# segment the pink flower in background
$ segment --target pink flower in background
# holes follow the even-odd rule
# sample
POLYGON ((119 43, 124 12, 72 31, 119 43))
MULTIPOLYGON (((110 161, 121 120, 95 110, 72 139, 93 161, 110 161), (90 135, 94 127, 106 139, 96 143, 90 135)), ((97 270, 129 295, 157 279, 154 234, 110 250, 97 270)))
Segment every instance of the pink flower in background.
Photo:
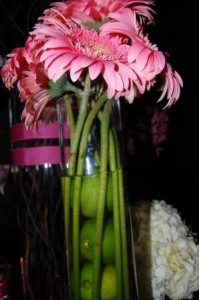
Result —
POLYGON ((169 122, 169 114, 164 111, 160 111, 156 109, 155 109, 151 119, 151 129, 152 143, 154 147, 155 153, 155 154, 158 158, 163 150, 163 143, 166 142, 167 138, 167 133, 169 122))

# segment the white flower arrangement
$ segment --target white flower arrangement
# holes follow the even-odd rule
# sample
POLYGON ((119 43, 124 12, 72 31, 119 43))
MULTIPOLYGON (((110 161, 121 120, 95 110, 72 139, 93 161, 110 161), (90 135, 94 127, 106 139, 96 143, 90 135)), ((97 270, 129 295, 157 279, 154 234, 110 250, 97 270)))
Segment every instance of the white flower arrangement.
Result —
POLYGON ((135 246, 136 260, 138 257, 138 283, 142 285, 145 292, 145 299, 163 300, 167 295, 171 300, 189 299, 193 299, 193 293, 199 289, 199 247, 191 230, 183 221, 177 210, 163 200, 154 200, 149 204, 143 202, 135 207, 134 216, 134 221, 136 226, 138 231, 135 235, 135 246), (144 253, 148 252, 148 256, 146 255, 147 258, 143 260, 141 256, 144 253), (148 269, 148 275, 142 275, 148 269), (149 249, 147 251, 145 247, 151 248, 149 249), (139 224, 136 224, 139 220, 139 224), (152 282, 146 282, 150 280, 152 282))

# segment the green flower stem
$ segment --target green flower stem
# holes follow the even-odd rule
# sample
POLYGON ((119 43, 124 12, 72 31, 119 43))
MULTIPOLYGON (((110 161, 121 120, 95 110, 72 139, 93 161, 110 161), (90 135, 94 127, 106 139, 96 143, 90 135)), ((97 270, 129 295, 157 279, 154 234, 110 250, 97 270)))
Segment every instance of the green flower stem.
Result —
POLYGON ((81 185, 82 177, 80 176, 75 176, 74 179, 74 188, 73 209, 73 220, 72 224, 73 244, 73 272, 74 278, 73 277, 74 286, 73 284, 74 292, 74 300, 78 300, 80 296, 80 237, 79 239, 80 233, 80 203, 81 185))
MULTIPOLYGON (((66 253, 66 261, 70 261, 71 252, 70 249, 70 243, 69 239, 70 233, 70 196, 71 182, 71 178, 67 176, 63 176, 61 179, 62 190, 62 194, 64 213, 64 219, 65 235, 66 253)), ((71 276, 70 277, 71 274, 70 265, 68 264, 67 263, 67 267, 68 281, 69 287, 71 287, 71 280, 70 282, 71 276)), ((73 291, 71 290, 73 289, 69 288, 69 292, 73 291)), ((70 298, 72 298, 72 295, 69 295, 70 298)))
POLYGON ((94 251, 93 272, 92 300, 99 300, 101 293, 101 259, 103 231, 104 219, 105 202, 106 198, 106 193, 108 173, 107 169, 108 167, 108 135, 109 123, 111 107, 111 101, 107 101, 104 108, 101 121, 101 152, 100 150, 101 155, 100 176, 100 185, 98 203, 97 215, 96 226, 96 238, 94 251))
POLYGON ((80 242, 79 244, 80 236, 80 207, 81 185, 82 177, 84 170, 84 161, 85 153, 87 145, 88 137, 93 121, 101 107, 106 100, 106 94, 104 94, 96 103, 95 105, 89 113, 85 121, 83 130, 82 131, 79 149, 79 154, 77 162, 77 168, 76 175, 74 178, 74 187, 73 210, 73 222, 72 226, 73 238, 73 256, 74 288, 74 299, 78 299, 79 295, 80 287, 80 267, 79 256, 80 242))
POLYGON ((117 300, 123 299, 123 278, 122 271, 123 273, 122 264, 122 253, 121 244, 120 223, 120 215, 119 208, 120 210, 118 198, 119 190, 118 184, 119 186, 118 179, 119 181, 117 170, 117 166, 116 151, 115 147, 116 147, 112 130, 110 130, 109 133, 109 138, 110 144, 109 149, 109 153, 110 169, 112 178, 112 182, 113 204, 113 213, 114 227, 115 249, 115 262, 116 268, 117 290, 117 300))
MULTIPOLYGON (((70 192, 71 190, 71 177, 67 176, 64 176, 67 174, 63 174, 65 175, 61 177, 62 195, 63 202, 64 216, 64 223, 66 254, 66 261, 70 261, 71 251, 70 241, 69 238, 71 229, 70 228, 70 221, 71 217, 70 214, 71 204, 70 206, 71 196, 70 192)), ((75 129, 75 125, 73 113, 71 106, 71 102, 70 97, 68 97, 68 95, 64 97, 64 104, 66 109, 67 115, 67 119, 69 123, 70 127, 70 140, 73 135, 75 129)), ((71 269, 70 271, 71 266, 68 263, 67 266, 68 281, 69 287, 71 287, 71 278, 70 273, 71 275, 71 269)), ((70 293, 69 297, 72 298, 72 288, 69 288, 70 293)))
POLYGON ((115 136, 117 155, 116 153, 117 161, 117 170, 119 185, 118 183, 119 189, 119 194, 118 192, 119 197, 120 217, 120 223, 121 229, 120 227, 121 232, 122 244, 122 257, 123 273, 124 293, 124 298, 125 300, 129 300, 131 299, 130 290, 129 267, 129 260, 128 253, 127 238, 126 217, 125 205, 124 192, 124 182, 123 171, 121 161, 121 154, 119 148, 117 136, 115 132, 114 131, 114 136, 115 136))
MULTIPOLYGON (((63 176, 61 180, 62 180, 62 186, 63 202, 64 214, 65 234, 66 251, 66 255, 68 256, 70 251, 69 244, 70 228, 69 230, 70 218, 70 196, 71 182, 71 178, 67 176, 63 176)), ((75 126, 75 124, 73 112, 71 106, 71 101, 69 97, 65 95, 64 100, 64 104, 66 109, 67 115, 67 119, 69 123, 70 127, 70 134, 71 144, 72 142, 72 138, 74 134, 75 126)), ((70 278, 70 276, 67 277, 70 278)))
POLYGON ((70 95, 69 97, 68 95, 64 97, 64 104, 66 109, 68 122, 69 122, 70 130, 70 141, 71 145, 73 143, 72 139, 74 135, 75 129, 75 123, 73 111, 71 106, 71 102, 70 95))
POLYGON ((79 143, 82 131, 86 116, 87 112, 89 96, 90 92, 90 87, 91 81, 89 75, 86 78, 85 83, 85 87, 84 91, 82 95, 82 100, 81 98, 80 105, 78 115, 78 117, 75 130, 74 131, 74 135, 72 138, 72 140, 70 152, 70 161, 68 173, 69 176, 73 176, 75 173, 76 164, 78 148, 79 147, 79 143))
POLYGON ((93 122, 102 106, 105 102, 107 99, 107 97, 105 93, 104 93, 93 106, 85 122, 84 128, 82 134, 79 150, 79 155, 77 167, 77 175, 81 175, 83 174, 84 162, 85 153, 87 145, 89 133, 93 122))
POLYGON ((129 259, 128 255, 127 238, 126 219, 126 214, 125 207, 124 202, 125 204, 124 195, 123 175, 123 169, 122 171, 121 166, 118 171, 119 185, 119 201, 120 213, 121 227, 122 247, 123 271, 124 291, 125 295, 124 299, 126 300, 130 300, 131 298, 130 292, 129 267, 129 259))

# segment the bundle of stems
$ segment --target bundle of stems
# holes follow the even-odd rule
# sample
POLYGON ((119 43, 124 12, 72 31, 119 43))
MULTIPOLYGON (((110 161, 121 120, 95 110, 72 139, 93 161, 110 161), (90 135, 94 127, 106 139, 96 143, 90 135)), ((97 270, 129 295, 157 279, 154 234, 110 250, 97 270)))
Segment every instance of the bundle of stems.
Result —
POLYGON ((97 141, 99 149, 95 149, 97 154, 99 167, 98 173, 100 177, 99 181, 98 204, 96 219, 96 226, 94 254, 93 262, 92 299, 99 300, 101 293, 102 253, 102 245, 105 219, 106 215, 106 199, 109 173, 112 177, 112 189, 113 209, 112 213, 114 226, 115 254, 114 262, 115 262, 117 294, 116 299, 130 300, 131 297, 130 288, 129 264, 130 260, 127 237, 127 225, 126 218, 127 214, 124 183, 123 168, 121 157, 121 142, 118 138, 117 130, 113 121, 114 117, 113 107, 118 100, 113 100, 107 99, 106 93, 100 94, 92 93, 89 80, 87 77, 84 90, 81 95, 77 96, 76 108, 78 108, 77 119, 74 117, 73 104, 67 95, 64 100, 66 111, 67 119, 70 129, 70 153, 68 165, 66 172, 62 178, 65 224, 65 235, 69 283, 72 293, 71 298, 76 300, 81 299, 80 290, 81 257, 80 248, 81 212, 81 196, 82 182, 84 174, 84 160, 88 142, 92 141, 92 128, 96 118, 100 125, 99 141, 97 141))

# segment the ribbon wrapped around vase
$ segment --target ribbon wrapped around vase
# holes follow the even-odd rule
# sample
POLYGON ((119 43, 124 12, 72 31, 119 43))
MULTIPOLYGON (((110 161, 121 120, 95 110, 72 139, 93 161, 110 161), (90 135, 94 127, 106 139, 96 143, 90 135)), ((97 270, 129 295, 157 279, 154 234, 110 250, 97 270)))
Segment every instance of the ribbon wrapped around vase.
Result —
MULTIPOLYGON (((61 300, 65 299, 67 294, 66 275, 63 216, 60 177, 60 150, 58 138, 58 124, 55 122, 47 124, 39 122, 37 128, 33 130, 28 130, 23 123, 14 124, 11 128, 12 156, 13 173, 17 205, 20 237, 20 260, 24 298, 32 300, 42 299, 43 300, 61 300)), ((67 123, 64 125, 65 137, 65 142, 64 153, 67 158, 69 151, 69 140, 67 123)))

